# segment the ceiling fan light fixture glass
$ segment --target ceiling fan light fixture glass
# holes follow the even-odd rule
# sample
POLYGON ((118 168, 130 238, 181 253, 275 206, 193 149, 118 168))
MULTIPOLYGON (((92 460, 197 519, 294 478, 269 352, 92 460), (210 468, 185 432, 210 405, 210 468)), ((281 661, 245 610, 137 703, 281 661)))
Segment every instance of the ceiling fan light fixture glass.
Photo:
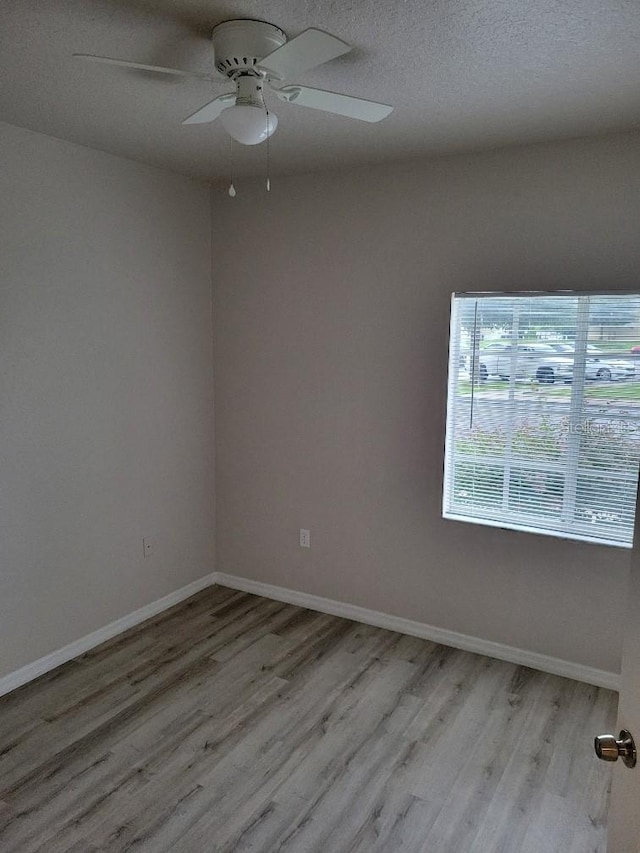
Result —
POLYGON ((273 113, 267 113, 264 107, 249 105, 240 105, 236 104, 224 110, 221 114, 220 119, 224 128, 234 140, 245 145, 254 145, 263 142, 275 132, 278 122, 277 116, 273 113))

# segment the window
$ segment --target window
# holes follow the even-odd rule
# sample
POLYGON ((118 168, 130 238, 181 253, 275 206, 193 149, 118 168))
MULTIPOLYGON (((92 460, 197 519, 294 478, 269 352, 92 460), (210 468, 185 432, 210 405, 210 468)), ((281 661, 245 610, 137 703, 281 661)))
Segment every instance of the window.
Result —
POLYGON ((627 547, 632 544, 640 451, 640 294, 469 294, 455 294, 452 301, 443 514, 447 518, 627 547))

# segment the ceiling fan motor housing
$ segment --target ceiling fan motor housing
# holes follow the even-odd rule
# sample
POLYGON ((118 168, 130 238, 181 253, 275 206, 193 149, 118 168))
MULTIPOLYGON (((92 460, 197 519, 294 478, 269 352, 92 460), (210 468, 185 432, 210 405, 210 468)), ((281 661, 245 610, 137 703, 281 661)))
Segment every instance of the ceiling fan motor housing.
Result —
POLYGON ((254 106, 264 110, 265 108, 263 86, 263 81, 262 77, 255 77, 251 75, 241 74, 236 81, 237 87, 236 106, 254 106))
POLYGON ((260 21, 239 19, 227 21, 215 27, 212 34, 215 66, 220 73, 233 79, 240 73, 245 74, 250 71, 265 57, 287 42, 286 34, 275 25, 260 21))

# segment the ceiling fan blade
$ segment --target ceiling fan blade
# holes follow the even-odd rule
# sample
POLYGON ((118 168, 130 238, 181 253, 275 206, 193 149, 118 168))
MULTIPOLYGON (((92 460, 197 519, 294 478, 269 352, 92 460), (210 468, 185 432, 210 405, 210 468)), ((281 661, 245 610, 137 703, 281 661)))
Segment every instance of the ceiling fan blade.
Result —
POLYGON ((212 122, 227 108, 235 104, 236 98, 236 92, 221 95, 199 109, 184 120, 181 124, 198 124, 212 122))
POLYGON ((217 82, 222 82, 221 76, 192 71, 188 71, 134 62, 108 57, 78 53, 74 53, 72 57, 80 59, 105 64, 114 65, 127 68, 155 72, 159 73, 200 79, 217 82))
POLYGON ((352 49, 350 45, 338 38, 315 28, 309 28, 293 39, 278 48, 258 63, 257 67, 265 70, 279 79, 287 79, 331 60, 348 52, 352 49))
POLYGON ((273 90, 281 100, 311 108, 369 122, 377 122, 383 119, 393 111, 393 107, 388 105, 346 95, 297 85, 292 85, 273 90))

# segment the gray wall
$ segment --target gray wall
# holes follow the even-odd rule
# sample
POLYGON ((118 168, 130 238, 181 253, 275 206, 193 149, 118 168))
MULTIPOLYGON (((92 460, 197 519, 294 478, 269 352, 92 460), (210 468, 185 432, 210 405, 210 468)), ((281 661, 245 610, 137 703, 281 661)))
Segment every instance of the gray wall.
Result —
POLYGON ((451 291, 485 289, 638 288, 640 267, 640 136, 620 136, 333 174, 274 180, 270 195, 261 184, 237 182, 238 196, 232 201, 221 188, 213 194, 217 516, 217 570, 333 598, 605 670, 619 671, 621 648, 619 606, 627 582, 629 551, 442 520, 441 504, 449 303, 451 291), (298 547, 298 528, 311 527, 311 550, 298 547))
MULTIPOLYGON (((364 606, 588 665, 618 671, 621 642, 617 605, 626 587, 628 552, 445 521, 440 516, 449 295, 453 289, 637 288, 640 265, 640 137, 624 136, 327 175, 276 180, 270 196, 257 184, 240 183, 235 201, 218 189, 213 194, 218 570, 364 606), (298 528, 312 528, 312 550, 298 548, 298 528)), ((203 184, 6 125, 0 127, 0 677, 196 579, 214 569, 211 317, 209 192, 203 184), (153 559, 142 559, 142 536, 153 539, 153 559)))
POLYGON ((209 191, 206 185, 6 125, 0 125, 0 604, 0 676, 111 622, 213 570, 213 479, 210 254, 211 237, 209 191), (151 537, 154 550, 151 560, 142 558, 142 536, 151 537))

